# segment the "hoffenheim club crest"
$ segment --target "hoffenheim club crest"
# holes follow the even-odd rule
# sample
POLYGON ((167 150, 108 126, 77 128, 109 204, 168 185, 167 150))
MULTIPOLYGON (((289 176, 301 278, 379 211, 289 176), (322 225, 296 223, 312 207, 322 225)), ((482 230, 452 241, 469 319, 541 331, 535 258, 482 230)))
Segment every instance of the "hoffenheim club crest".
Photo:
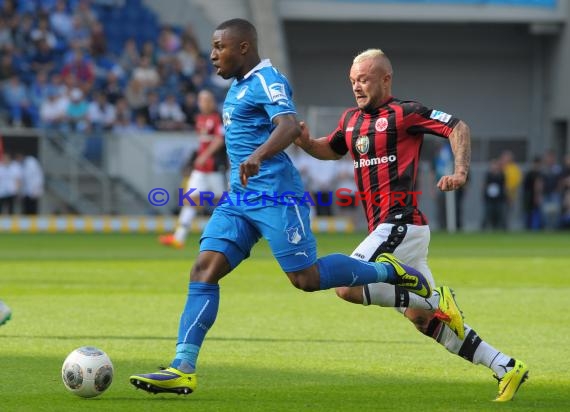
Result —
POLYGON ((297 227, 291 227, 286 229, 287 236, 288 240, 289 243, 293 244, 297 244, 301 241, 302 237, 299 233, 299 228, 297 227))

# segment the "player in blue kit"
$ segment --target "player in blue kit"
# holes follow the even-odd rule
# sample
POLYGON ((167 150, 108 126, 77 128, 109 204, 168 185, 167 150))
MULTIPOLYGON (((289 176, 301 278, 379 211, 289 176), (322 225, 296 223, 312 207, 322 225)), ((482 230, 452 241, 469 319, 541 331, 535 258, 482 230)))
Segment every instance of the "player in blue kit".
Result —
POLYGON ((294 286, 305 291, 316 291, 341 286, 355 286, 378 282, 394 284, 423 297, 431 296, 431 286, 420 272, 400 262, 392 254, 382 254, 376 262, 367 262, 339 254, 333 254, 317 259, 316 243, 310 228, 309 205, 299 201, 305 194, 299 174, 284 151, 301 133, 288 80, 267 60, 260 60, 257 48, 257 35, 255 27, 246 20, 233 19, 220 24, 213 34, 211 58, 218 74, 224 78, 235 78, 227 94, 223 109, 226 145, 231 165, 230 192, 223 197, 224 202, 216 208, 201 237, 199 254, 191 271, 188 297, 181 317, 175 356, 169 367, 158 372, 130 376, 132 385, 152 393, 165 392, 188 394, 196 389, 196 364, 199 351, 206 334, 215 321, 219 303, 219 281, 249 256, 251 248, 262 236, 268 241, 273 254, 294 286))

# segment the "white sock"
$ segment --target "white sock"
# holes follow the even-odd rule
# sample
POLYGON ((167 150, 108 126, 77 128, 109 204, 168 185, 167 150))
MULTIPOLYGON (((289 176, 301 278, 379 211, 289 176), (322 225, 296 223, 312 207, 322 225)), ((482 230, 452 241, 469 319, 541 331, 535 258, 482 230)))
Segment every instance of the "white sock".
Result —
POLYGON ((363 305, 376 305, 384 307, 402 307, 418 309, 433 310, 438 307, 439 295, 435 290, 430 298, 424 298, 399 287, 385 283, 374 283, 363 286, 363 305))
POLYGON ((507 371, 513 368, 506 366, 512 358, 494 348, 484 341, 482 341, 475 352, 473 360, 473 364, 482 364, 492 369, 499 378, 502 378, 507 371))
POLYGON ((180 212, 178 222, 177 228, 174 235, 175 238, 178 242, 183 243, 185 242, 187 235, 189 229, 192 221, 196 215, 196 208, 189 206, 183 206, 180 212))
POLYGON ((442 327, 437 335, 432 337, 449 351, 475 364, 481 364, 491 369, 500 378, 513 367, 507 366, 511 359, 511 357, 499 351, 481 339, 473 329, 469 325, 465 324, 465 338, 461 341, 449 327, 442 323, 442 327))

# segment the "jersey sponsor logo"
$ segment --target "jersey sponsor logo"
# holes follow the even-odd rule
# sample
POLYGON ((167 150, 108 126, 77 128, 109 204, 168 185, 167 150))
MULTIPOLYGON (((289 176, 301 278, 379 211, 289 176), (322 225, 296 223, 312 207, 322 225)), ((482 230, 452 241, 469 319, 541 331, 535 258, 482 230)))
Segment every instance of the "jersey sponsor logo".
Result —
POLYGON ((248 86, 244 86, 238 93, 237 92, 236 99, 239 99, 238 100, 244 97, 248 89, 248 86))
POLYGON ((222 118, 223 118, 223 123, 225 127, 227 127, 232 124, 231 117, 234 109, 232 106, 231 108, 225 109, 224 110, 222 118))
POLYGON ((368 152, 370 144, 369 139, 367 135, 359 135, 355 143, 355 147, 360 154, 365 154, 368 152))
POLYGON ((269 86, 269 90, 272 101, 284 100, 288 100, 285 90, 285 85, 282 83, 274 83, 270 85, 269 86))
POLYGON ((355 169, 377 165, 386 164, 391 163, 396 161, 397 159, 396 155, 391 155, 387 156, 377 157, 367 159, 362 158, 357 161, 355 160, 353 163, 355 169))
POLYGON ((441 121, 439 122, 446 123, 451 119, 451 115, 447 113, 440 111, 436 110, 432 110, 430 116, 431 119, 441 121))
POLYGON ((388 125, 388 120, 385 118, 380 118, 376 120, 375 125, 375 129, 379 132, 383 132, 387 129, 388 125))
POLYGON ((302 237, 299 232, 299 228, 297 227, 291 227, 286 229, 287 239, 289 243, 293 244, 297 244, 301 241, 302 237))

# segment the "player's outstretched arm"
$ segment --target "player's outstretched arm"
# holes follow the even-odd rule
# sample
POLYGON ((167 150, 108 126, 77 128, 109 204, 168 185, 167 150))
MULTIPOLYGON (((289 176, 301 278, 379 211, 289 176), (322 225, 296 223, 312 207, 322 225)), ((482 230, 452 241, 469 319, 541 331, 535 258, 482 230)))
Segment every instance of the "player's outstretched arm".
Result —
POLYGON ((464 121, 459 121, 449 136, 451 146, 455 161, 455 167, 454 174, 452 175, 443 176, 437 184, 438 188, 443 191, 449 191, 461 188, 466 182, 467 176, 469 171, 471 155, 471 142, 469 126, 464 121))
POLYGON ((323 137, 315 139, 311 138, 308 127, 305 122, 300 122, 301 134, 294 142, 297 146, 301 147, 305 152, 314 157, 321 160, 335 160, 341 158, 342 156, 333 151, 328 141, 328 137, 323 137))

